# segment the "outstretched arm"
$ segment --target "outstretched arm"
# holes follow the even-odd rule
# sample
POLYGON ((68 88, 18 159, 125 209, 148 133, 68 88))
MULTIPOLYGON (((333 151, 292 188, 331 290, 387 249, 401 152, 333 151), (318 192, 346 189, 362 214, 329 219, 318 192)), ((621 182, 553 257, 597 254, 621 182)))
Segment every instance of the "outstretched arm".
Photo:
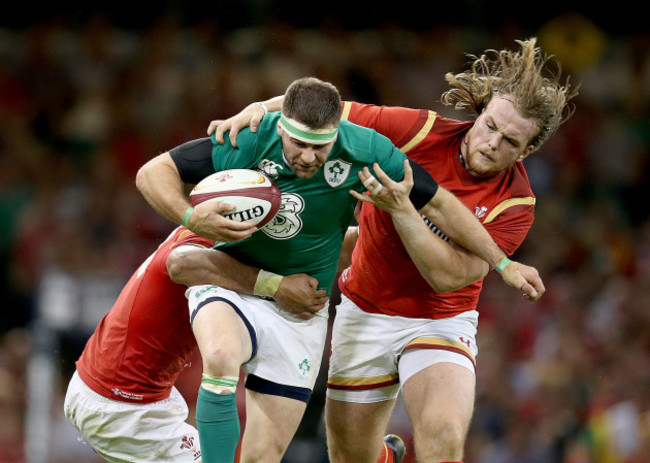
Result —
POLYGON ((278 304, 282 308, 288 312, 296 314, 305 319, 310 318, 327 304, 328 298, 325 290, 318 290, 318 281, 306 274, 295 274, 282 277, 276 275, 272 283, 260 289, 261 278, 268 278, 268 273, 260 275, 260 269, 243 264, 224 252, 192 245, 183 245, 171 250, 167 260, 167 269, 171 280, 177 283, 189 286, 204 284, 210 284, 220 286, 240 293, 262 295, 272 297, 278 304), (256 294, 260 290, 265 294, 256 294))
POLYGON ((270 111, 280 111, 282 107, 282 103, 284 96, 278 96, 262 102, 251 103, 239 113, 225 120, 212 120, 206 133, 210 136, 214 133, 217 142, 223 144, 225 132, 230 131, 229 136, 230 141, 233 147, 237 147, 236 138, 241 129, 246 127, 250 127, 251 132, 255 132, 266 113, 270 111))
POLYGON ((490 267, 497 268, 506 283, 524 291, 531 301, 539 300, 545 290, 543 283, 536 269, 517 262, 509 262, 503 251, 499 248, 479 221, 453 194, 443 188, 439 188, 437 193, 424 207, 421 212, 437 225, 452 240, 483 260, 479 260, 466 251, 449 245, 430 231, 409 199, 409 193, 413 185, 412 171, 408 162, 405 160, 405 179, 401 182, 394 182, 375 164, 374 169, 378 179, 374 179, 368 169, 361 172, 360 177, 369 191, 376 191, 376 194, 368 196, 350 192, 359 200, 372 203, 390 213, 396 228, 409 254, 423 276, 436 290, 441 289, 449 291, 466 285, 488 273, 490 267), (379 182, 384 186, 377 190, 379 182))

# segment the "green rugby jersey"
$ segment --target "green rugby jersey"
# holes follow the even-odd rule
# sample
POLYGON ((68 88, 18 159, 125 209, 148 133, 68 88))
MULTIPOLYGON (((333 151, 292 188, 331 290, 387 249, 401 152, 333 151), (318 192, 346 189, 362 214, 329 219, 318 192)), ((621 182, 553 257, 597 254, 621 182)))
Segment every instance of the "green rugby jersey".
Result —
POLYGON ((276 218, 246 240, 215 245, 241 262, 283 275, 306 273, 319 280, 319 289, 330 291, 335 278, 342 242, 347 228, 352 222, 356 200, 349 194, 349 190, 366 191, 357 174, 363 167, 368 166, 372 170, 372 163, 377 162, 387 175, 399 182, 404 177, 403 163, 406 158, 387 138, 372 130, 341 120, 338 137, 323 167, 310 179, 297 178, 283 158, 281 139, 276 128, 280 115, 278 111, 265 116, 255 134, 248 129, 242 130, 237 137, 238 149, 233 148, 227 136, 224 144, 217 143, 213 136, 212 161, 216 171, 238 168, 259 169, 271 177, 282 192, 282 204, 276 218))

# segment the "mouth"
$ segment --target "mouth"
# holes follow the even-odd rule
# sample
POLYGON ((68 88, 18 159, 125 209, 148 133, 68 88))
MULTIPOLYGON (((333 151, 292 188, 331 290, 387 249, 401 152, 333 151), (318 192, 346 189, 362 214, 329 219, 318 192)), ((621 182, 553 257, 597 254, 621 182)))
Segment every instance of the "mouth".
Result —
POLYGON ((489 162, 493 162, 493 160, 491 156, 485 152, 484 151, 480 151, 478 152, 482 159, 489 162))
POLYGON ((308 170, 317 169, 321 166, 315 165, 307 165, 298 163, 297 165, 296 163, 296 167, 303 170, 308 170))

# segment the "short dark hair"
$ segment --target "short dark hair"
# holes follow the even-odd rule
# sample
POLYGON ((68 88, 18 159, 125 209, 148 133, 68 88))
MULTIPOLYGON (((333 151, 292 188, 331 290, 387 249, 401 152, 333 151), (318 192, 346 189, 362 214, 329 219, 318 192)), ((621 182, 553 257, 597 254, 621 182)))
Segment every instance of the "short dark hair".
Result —
POLYGON ((282 113, 286 116, 300 122, 313 129, 321 129, 339 125, 342 112, 341 98, 338 89, 332 84, 313 77, 306 77, 293 81, 285 92, 282 108, 282 113))

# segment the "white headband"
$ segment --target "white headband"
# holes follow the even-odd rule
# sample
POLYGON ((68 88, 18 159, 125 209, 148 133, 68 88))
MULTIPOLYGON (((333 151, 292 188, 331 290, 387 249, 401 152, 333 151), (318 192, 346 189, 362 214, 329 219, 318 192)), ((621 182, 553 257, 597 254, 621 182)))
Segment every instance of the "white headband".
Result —
POLYGON ((282 113, 279 123, 292 137, 307 143, 320 145, 324 145, 334 140, 338 132, 338 128, 318 129, 313 129, 295 120, 285 116, 282 113))

